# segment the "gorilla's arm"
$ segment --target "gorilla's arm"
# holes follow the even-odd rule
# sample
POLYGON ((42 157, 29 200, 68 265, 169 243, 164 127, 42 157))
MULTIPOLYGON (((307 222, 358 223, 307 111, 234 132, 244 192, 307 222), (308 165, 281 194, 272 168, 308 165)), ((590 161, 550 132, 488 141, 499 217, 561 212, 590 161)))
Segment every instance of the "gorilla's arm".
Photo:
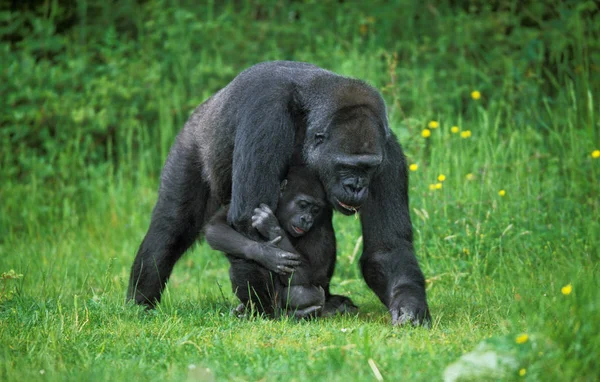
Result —
POLYGON ((426 299, 425 280, 414 253, 412 242, 412 228, 408 205, 408 176, 404 156, 393 134, 386 144, 386 157, 381 166, 381 171, 373 177, 369 192, 369 198, 361 210, 361 220, 364 242, 364 248, 360 263, 365 280, 391 312, 392 324, 403 324, 409 322, 415 324, 425 323, 431 319, 426 299))
POLYGON ((258 232, 268 240, 271 241, 281 238, 277 245, 282 249, 289 252, 299 254, 296 248, 292 244, 285 230, 281 227, 277 218, 270 208, 265 204, 261 204, 260 207, 255 209, 252 218, 252 227, 258 230, 258 232))
POLYGON ((275 245, 279 242, 280 238, 276 238, 266 243, 255 241, 248 238, 238 232, 229 225, 226 220, 226 210, 221 210, 216 214, 206 226, 205 237, 207 241, 212 248, 240 258, 255 261, 267 269, 280 274, 284 274, 293 272, 295 267, 300 265, 301 256, 296 253, 288 252, 279 248, 275 245))
POLYGON ((232 164, 232 184, 230 208, 228 214, 228 221, 236 230, 253 238, 258 238, 250 223, 254 208, 263 202, 274 210, 278 203, 279 185, 288 169, 294 148, 296 129, 291 108, 292 101, 291 84, 273 76, 271 72, 259 72, 247 83, 243 84, 245 88, 235 90, 245 93, 244 102, 238 105, 240 117, 236 128, 232 164))

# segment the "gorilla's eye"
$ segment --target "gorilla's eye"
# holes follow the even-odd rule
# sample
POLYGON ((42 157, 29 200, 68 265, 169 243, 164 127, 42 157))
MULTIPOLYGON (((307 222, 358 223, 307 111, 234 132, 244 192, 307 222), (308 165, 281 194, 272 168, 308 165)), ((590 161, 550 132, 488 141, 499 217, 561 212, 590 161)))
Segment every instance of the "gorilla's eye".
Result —
POLYGON ((320 144, 324 142, 325 138, 325 134, 323 133, 316 133, 315 136, 315 140, 316 144, 320 144))
POLYGON ((299 201, 298 203, 298 207, 301 209, 306 209, 308 206, 307 202, 303 201, 299 201))
POLYGON ((319 214, 320 210, 321 209, 317 206, 314 206, 312 209, 312 214, 315 215, 319 214))

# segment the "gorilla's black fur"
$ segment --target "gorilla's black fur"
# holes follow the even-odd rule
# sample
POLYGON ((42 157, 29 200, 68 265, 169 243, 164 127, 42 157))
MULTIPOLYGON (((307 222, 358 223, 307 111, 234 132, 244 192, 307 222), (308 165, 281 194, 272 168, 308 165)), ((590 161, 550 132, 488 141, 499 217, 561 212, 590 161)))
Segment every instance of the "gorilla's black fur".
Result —
POLYGON ((329 284, 333 274, 336 255, 336 244, 332 221, 332 210, 326 201, 326 195, 318 178, 308 168, 293 166, 289 171, 281 186, 280 199, 274 213, 264 204, 254 210, 252 224, 268 243, 252 240, 239 233, 227 223, 227 208, 220 210, 205 227, 205 239, 215 249, 225 252, 231 264, 230 275, 233 290, 243 305, 236 310, 252 305, 256 312, 274 316, 281 312, 290 313, 299 318, 317 315, 330 315, 340 312, 353 312, 357 309, 349 298, 329 295, 329 284), (281 275, 272 274, 267 269, 274 270, 281 275), (278 260, 279 265, 272 263, 273 259, 278 260))
POLYGON ((128 296, 137 303, 152 306, 158 302, 175 263, 199 236, 204 225, 222 204, 231 204, 227 220, 240 232, 252 237, 251 218, 256 207, 263 203, 274 209, 277 204, 279 183, 284 178, 289 166, 304 163, 317 174, 325 189, 329 203, 337 210, 348 215, 359 211, 363 230, 363 252, 360 262, 365 281, 390 311, 393 324, 408 322, 419 323, 429 318, 424 278, 414 254, 408 202, 408 178, 405 159, 400 146, 388 126, 384 101, 376 90, 359 80, 343 77, 309 64, 280 61, 258 64, 246 70, 196 109, 178 136, 169 154, 162 174, 158 200, 154 209, 149 229, 140 247, 132 268, 128 296))

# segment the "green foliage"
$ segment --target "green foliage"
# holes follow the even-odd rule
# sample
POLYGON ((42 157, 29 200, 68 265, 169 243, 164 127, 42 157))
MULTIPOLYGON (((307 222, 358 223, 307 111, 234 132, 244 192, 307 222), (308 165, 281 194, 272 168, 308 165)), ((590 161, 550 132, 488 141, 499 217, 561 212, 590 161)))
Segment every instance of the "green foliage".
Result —
POLYGON ((0 276, 0 285, 1 283, 0 292, 0 302, 5 299, 11 298, 14 292, 9 286, 9 280, 17 280, 22 278, 23 276, 22 274, 18 274, 12 269, 7 272, 3 272, 0 276))
POLYGON ((600 160, 589 155, 600 148, 600 9, 595 1, 555 1, 479 0, 342 2, 336 1, 209 1, 205 3, 163 0, 110 2, 85 0, 16 2, 0 6, 0 164, 0 270, 15 269, 2 275, 0 298, 0 380, 68 380, 295 379, 372 379, 377 368, 386 380, 438 380, 447 366, 480 345, 515 358, 518 367, 505 370, 508 379, 524 378, 534 380, 594 380, 598 374, 600 305, 598 301, 600 246, 600 160), (431 330, 390 327, 386 310, 363 282, 358 267, 361 245, 359 221, 335 216, 339 253, 333 292, 349 295, 360 305, 360 315, 312 322, 241 320, 228 315, 235 303, 227 280, 227 261, 203 243, 178 264, 158 312, 147 313, 123 303, 129 268, 147 225, 155 199, 160 169, 174 138, 192 110, 245 68, 271 58, 308 61, 343 74, 361 78, 381 89, 387 101, 391 124, 416 171, 411 172, 410 192, 416 251, 428 280, 429 299, 435 322, 431 330), (421 135, 431 120, 439 124, 426 139, 421 135), (530 340, 519 345, 514 338, 526 332, 530 340), (573 292, 563 295, 561 288, 570 283, 573 292))

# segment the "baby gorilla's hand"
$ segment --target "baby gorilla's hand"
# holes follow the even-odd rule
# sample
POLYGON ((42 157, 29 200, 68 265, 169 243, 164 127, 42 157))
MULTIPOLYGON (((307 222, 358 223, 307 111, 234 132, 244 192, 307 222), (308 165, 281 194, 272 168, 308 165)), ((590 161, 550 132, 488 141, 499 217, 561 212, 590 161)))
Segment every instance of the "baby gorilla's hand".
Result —
POLYGON ((266 243, 255 242, 254 246, 250 253, 250 258, 260 264, 267 269, 282 275, 292 273, 301 263, 301 256, 297 254, 284 251, 275 245, 282 239, 278 237, 273 240, 266 243))
POLYGON ((261 204, 259 208, 254 208, 254 214, 252 217, 252 226, 263 236, 269 240, 273 240, 283 234, 283 231, 279 224, 279 222, 270 208, 265 204, 261 204))

